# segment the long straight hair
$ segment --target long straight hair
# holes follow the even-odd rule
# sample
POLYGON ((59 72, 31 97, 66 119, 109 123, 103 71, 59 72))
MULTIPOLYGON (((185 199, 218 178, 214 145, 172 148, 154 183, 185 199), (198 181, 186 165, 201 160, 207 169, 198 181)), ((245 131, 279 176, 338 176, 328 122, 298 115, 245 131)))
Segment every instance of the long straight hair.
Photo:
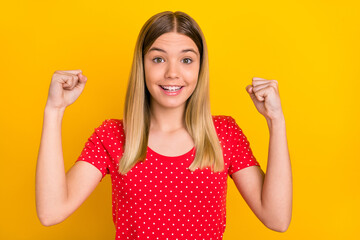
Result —
POLYGON ((197 85, 193 93, 186 102, 185 115, 185 127, 188 132, 194 141, 196 153, 193 161, 189 168, 190 171, 210 167, 212 171, 217 172, 223 171, 224 167, 222 148, 214 126, 210 108, 209 85, 209 69, 207 45, 203 34, 197 23, 188 15, 179 11, 174 12, 166 11, 157 14, 153 16, 145 23, 140 32, 135 47, 133 61, 128 84, 126 95, 123 120, 125 136, 124 152, 122 156, 119 160, 119 174, 126 174, 137 162, 145 160, 147 151, 148 139, 150 124, 150 94, 145 84, 144 63, 144 56, 156 39, 164 33, 175 32, 186 35, 192 39, 197 46, 200 53, 200 67, 197 85))

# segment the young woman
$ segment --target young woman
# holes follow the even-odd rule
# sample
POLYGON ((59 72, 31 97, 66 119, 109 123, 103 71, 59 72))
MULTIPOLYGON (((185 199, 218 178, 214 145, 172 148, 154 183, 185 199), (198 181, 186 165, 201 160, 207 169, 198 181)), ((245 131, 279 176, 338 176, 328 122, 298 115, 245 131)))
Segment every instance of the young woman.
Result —
POLYGON ((198 24, 189 16, 181 12, 162 12, 150 18, 141 29, 135 48, 134 58, 127 91, 123 119, 106 119, 90 136, 80 156, 70 170, 65 175, 61 143, 61 122, 65 109, 79 97, 87 81, 81 70, 57 71, 53 75, 44 114, 44 122, 36 173, 36 200, 38 217, 43 225, 48 226, 60 223, 72 214, 86 199, 106 174, 110 174, 112 183, 112 207, 117 239, 222 239, 226 224, 226 209, 227 175, 231 177, 239 191, 255 215, 270 229, 282 232, 286 231, 290 223, 292 208, 292 180, 291 167, 287 144, 284 116, 281 107, 277 81, 255 78, 246 89, 257 109, 267 120, 270 133, 269 153, 266 176, 255 158, 245 135, 232 117, 222 115, 212 116, 210 112, 207 44, 198 24))

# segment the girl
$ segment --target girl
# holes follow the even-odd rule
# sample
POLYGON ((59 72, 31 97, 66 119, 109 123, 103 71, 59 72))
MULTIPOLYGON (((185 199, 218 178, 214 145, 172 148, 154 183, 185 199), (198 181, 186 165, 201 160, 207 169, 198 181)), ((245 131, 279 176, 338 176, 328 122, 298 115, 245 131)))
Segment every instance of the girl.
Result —
POLYGON ((107 119, 93 132, 76 162, 65 175, 61 143, 61 123, 65 108, 74 102, 82 92, 87 81, 81 70, 57 71, 53 74, 44 114, 44 122, 36 172, 36 203, 38 217, 43 225, 48 226, 60 223, 72 214, 86 199, 106 174, 110 174, 112 183, 112 207, 117 239, 222 239, 226 224, 226 209, 227 175, 231 177, 240 193, 256 216, 270 229, 281 232, 286 231, 290 223, 292 208, 292 175, 287 143, 284 117, 281 107, 277 81, 255 78, 246 89, 259 112, 266 118, 270 133, 269 153, 266 176, 255 158, 245 135, 232 117, 222 115, 212 116, 210 112, 207 44, 198 24, 189 16, 181 12, 162 12, 150 18, 141 29, 135 48, 133 63, 127 90, 123 119, 107 119))

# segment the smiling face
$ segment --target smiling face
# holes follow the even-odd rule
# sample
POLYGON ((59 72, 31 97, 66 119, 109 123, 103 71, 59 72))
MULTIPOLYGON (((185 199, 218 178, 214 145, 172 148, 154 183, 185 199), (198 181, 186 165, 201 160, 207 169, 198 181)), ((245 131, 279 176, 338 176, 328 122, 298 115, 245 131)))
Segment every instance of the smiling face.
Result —
POLYGON ((197 84, 200 65, 200 54, 196 45, 192 39, 185 35, 174 32, 170 32, 162 35, 156 39, 144 57, 145 78, 146 86, 151 96, 150 104, 151 108, 178 108, 184 111, 186 102, 193 92, 197 84))

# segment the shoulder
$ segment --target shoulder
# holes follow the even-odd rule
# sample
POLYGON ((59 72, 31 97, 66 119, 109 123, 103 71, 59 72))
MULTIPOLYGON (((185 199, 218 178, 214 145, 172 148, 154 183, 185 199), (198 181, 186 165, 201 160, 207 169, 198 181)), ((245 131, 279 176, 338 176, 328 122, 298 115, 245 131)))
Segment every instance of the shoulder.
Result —
POLYGON ((121 119, 106 119, 94 130, 98 133, 97 134, 105 135, 104 134, 108 135, 110 134, 114 134, 118 135, 119 134, 123 134, 124 130, 123 124, 123 120, 121 119))
POLYGON ((223 129, 226 128, 233 127, 234 123, 236 123, 235 119, 233 117, 225 115, 212 115, 213 120, 215 128, 223 129))
POLYGON ((228 141, 234 137, 238 137, 243 135, 243 131, 242 130, 239 126, 234 118, 230 116, 224 115, 213 115, 214 126, 218 134, 222 139, 226 139, 228 141))

